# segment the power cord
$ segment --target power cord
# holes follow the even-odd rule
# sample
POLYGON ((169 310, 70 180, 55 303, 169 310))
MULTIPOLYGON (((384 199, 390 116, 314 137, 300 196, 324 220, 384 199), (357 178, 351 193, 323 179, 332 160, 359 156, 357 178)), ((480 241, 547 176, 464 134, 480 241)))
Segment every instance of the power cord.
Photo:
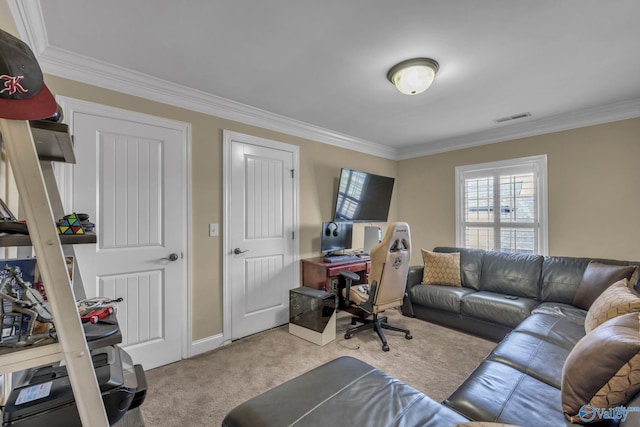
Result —
POLYGON ((344 344, 343 342, 347 340, 343 339, 337 341, 337 344, 346 349, 356 351, 360 349, 360 345, 358 344, 354 347, 349 346, 344 344))

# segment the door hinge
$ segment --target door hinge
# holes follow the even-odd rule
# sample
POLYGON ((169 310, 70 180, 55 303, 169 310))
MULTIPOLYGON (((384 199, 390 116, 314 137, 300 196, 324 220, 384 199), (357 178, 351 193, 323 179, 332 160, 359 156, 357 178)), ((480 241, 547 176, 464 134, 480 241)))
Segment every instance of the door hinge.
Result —
POLYGON ((291 178, 294 178, 294 169, 289 170, 291 171, 291 178))
POLYGON ((292 240, 295 240, 295 232, 292 232, 292 240))

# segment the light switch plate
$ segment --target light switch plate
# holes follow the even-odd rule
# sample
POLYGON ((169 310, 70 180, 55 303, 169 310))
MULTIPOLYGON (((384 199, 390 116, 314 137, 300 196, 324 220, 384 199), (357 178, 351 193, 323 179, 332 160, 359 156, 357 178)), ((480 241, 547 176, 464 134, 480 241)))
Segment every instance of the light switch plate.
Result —
POLYGON ((219 233, 218 232, 218 224, 210 224, 209 227, 209 236, 212 237, 217 237, 219 233))

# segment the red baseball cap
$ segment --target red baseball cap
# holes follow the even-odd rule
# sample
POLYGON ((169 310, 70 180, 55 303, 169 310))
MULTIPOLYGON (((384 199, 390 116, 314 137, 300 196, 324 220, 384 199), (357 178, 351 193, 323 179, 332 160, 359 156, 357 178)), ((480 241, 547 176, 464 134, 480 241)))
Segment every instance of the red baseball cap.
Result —
POLYGON ((0 118, 15 120, 32 120, 45 119, 54 115, 58 107, 54 97, 44 83, 41 69, 32 51, 23 41, 0 29, 0 118))

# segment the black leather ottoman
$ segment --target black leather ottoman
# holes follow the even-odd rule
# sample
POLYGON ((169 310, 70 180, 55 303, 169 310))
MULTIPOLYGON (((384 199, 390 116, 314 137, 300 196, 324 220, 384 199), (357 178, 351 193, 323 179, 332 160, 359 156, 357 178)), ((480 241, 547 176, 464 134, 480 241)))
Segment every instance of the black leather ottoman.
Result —
POLYGON ((331 427, 362 425, 370 426, 427 427, 451 426, 468 420, 450 409, 434 401, 422 393, 360 360, 350 357, 340 357, 291 380, 241 404, 227 414, 222 424, 223 427, 280 427, 284 426, 331 427))

